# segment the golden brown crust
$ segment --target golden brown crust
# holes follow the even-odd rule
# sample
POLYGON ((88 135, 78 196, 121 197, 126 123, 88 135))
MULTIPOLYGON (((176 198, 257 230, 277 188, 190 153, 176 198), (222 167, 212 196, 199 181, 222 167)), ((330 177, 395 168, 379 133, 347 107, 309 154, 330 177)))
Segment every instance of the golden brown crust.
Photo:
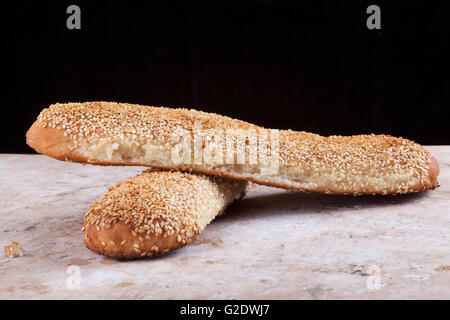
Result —
POLYGON ((435 157, 431 156, 431 161, 430 166, 428 172, 428 179, 425 181, 423 186, 419 186, 416 188, 423 187, 423 190, 432 189, 437 187, 438 185, 438 178, 440 171, 439 163, 437 161, 435 157))
POLYGON ((84 226, 85 240, 86 247, 100 254, 116 258, 127 259, 153 256, 157 256, 187 245, 195 239, 183 236, 184 243, 177 241, 178 234, 166 237, 158 237, 154 236, 150 239, 146 239, 144 234, 142 241, 131 233, 133 229, 122 221, 117 221, 109 229, 105 229, 103 223, 98 231, 95 226, 84 226))
MULTIPOLYGON (((203 130, 215 131, 232 129, 255 130, 258 134, 266 129, 241 121, 213 114, 193 110, 161 108, 102 102, 78 104, 58 104, 44 110, 27 134, 27 143, 37 151, 61 160, 102 165, 131 165, 199 172, 254 182, 271 186, 310 192, 317 192, 343 194, 394 194, 423 191, 435 188, 438 184, 439 164, 422 146, 406 139, 380 135, 366 135, 345 137, 337 136, 323 137, 310 133, 285 130, 279 131, 279 143, 280 173, 272 176, 262 176, 254 173, 255 166, 248 166, 240 169, 233 165, 211 166, 203 164, 190 164, 176 165, 166 157, 155 161, 143 156, 142 146, 149 142, 160 149, 152 150, 150 156, 162 155, 173 147, 168 141, 177 126, 191 131, 196 121, 201 121, 203 130), (116 157, 104 157, 91 154, 87 150, 102 140, 108 140, 110 145, 117 144, 120 152, 123 144, 130 150, 116 157), (84 114, 89 114, 89 120, 85 119, 84 114)), ((249 147, 247 142, 245 151, 247 155, 249 147)))
POLYGON ((215 216, 220 215, 233 200, 243 196, 247 187, 247 181, 236 181, 219 177, 185 173, 174 171, 153 171, 149 170, 118 184, 102 196, 100 200, 94 203, 86 214, 83 228, 86 246, 90 249, 105 255, 117 258, 138 258, 159 255, 184 246, 192 242, 215 216))
POLYGON ((87 159, 79 155, 73 150, 71 150, 72 141, 71 137, 63 135, 65 131, 48 127, 44 128, 41 121, 37 119, 26 133, 26 141, 29 146, 33 148, 36 152, 50 156, 58 160, 84 163, 87 159))

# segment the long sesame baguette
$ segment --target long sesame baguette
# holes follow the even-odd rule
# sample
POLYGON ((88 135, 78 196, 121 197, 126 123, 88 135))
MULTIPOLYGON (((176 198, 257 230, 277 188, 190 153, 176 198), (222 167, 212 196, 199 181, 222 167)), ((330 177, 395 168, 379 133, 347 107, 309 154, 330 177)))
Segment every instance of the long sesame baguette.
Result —
POLYGON ((247 181, 240 181, 214 176, 187 173, 176 171, 152 171, 148 170, 113 187, 96 202, 92 204, 90 210, 86 213, 83 228, 85 243, 88 248, 105 255, 118 258, 135 258, 159 255, 184 246, 192 242, 215 217, 222 214, 226 208, 235 200, 243 196, 248 185, 247 181))
POLYGON ((410 140, 384 135, 331 136, 325 137, 316 134, 286 130, 270 130, 242 121, 215 114, 193 110, 146 106, 107 102, 56 104, 44 109, 27 133, 27 143, 38 152, 62 160, 103 165, 138 165, 177 170, 191 171, 251 181, 271 186, 304 191, 344 194, 396 194, 423 191, 435 188, 438 184, 439 165, 427 150, 410 140), (187 141, 193 142, 193 151, 189 153, 179 146, 187 141), (241 143, 241 149, 235 147, 236 154, 230 154, 234 145, 241 143), (215 156, 213 162, 207 155, 215 156), (243 161, 239 161, 239 156, 245 156, 243 161))

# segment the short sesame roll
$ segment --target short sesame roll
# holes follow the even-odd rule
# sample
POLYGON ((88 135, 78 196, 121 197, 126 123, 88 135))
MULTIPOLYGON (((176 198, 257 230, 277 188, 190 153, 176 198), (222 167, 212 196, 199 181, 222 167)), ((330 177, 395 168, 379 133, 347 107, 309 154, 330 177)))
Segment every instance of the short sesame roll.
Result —
POLYGON ((86 213, 83 230, 85 243, 88 248, 105 255, 118 258, 135 258, 159 255, 184 246, 193 241, 216 216, 222 214, 228 205, 245 194, 248 182, 200 174, 194 174, 175 171, 152 171, 148 170, 113 187, 91 206, 90 210, 86 213))

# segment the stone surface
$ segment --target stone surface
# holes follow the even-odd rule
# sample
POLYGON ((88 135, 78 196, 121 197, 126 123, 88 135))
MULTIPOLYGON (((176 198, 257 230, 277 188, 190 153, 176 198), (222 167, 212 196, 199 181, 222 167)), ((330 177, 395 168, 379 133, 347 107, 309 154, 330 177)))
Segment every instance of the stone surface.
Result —
POLYGON ((90 204, 112 185, 138 173, 143 168, 131 167, 103 167, 62 162, 40 155, 0 155, 0 249, 14 241, 21 243, 25 253, 23 257, 13 259, 0 254, 0 299, 117 299, 343 299, 384 299, 395 298, 402 299, 425 298, 450 299, 450 147, 427 147, 437 158, 441 167, 440 188, 426 193, 402 196, 343 196, 304 194, 255 185, 247 197, 230 207, 225 215, 212 222, 192 245, 161 257, 132 261, 120 261, 104 257, 85 248, 81 231, 83 216, 90 204))

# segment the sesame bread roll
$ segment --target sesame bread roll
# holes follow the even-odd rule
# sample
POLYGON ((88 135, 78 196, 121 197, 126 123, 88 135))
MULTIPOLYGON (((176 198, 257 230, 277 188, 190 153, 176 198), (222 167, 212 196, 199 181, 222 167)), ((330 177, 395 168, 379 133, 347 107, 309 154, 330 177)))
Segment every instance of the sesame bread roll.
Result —
POLYGON ((103 165, 135 165, 176 170, 191 171, 251 181, 266 185, 303 191, 343 194, 397 194, 422 191, 435 188, 438 183, 439 165, 429 152, 418 144, 406 139, 383 135, 332 136, 326 137, 311 133, 286 130, 270 130, 242 121, 215 114, 185 109, 176 109, 106 102, 55 104, 43 110, 27 134, 27 143, 38 152, 62 160, 103 165))
POLYGON ((88 248, 104 255, 119 258, 135 258, 159 255, 184 246, 192 242, 215 217, 222 214, 226 208, 235 200, 243 196, 248 186, 248 182, 200 174, 193 174, 174 171, 146 171, 113 187, 96 202, 92 206, 85 216, 83 228, 85 243, 88 248))

